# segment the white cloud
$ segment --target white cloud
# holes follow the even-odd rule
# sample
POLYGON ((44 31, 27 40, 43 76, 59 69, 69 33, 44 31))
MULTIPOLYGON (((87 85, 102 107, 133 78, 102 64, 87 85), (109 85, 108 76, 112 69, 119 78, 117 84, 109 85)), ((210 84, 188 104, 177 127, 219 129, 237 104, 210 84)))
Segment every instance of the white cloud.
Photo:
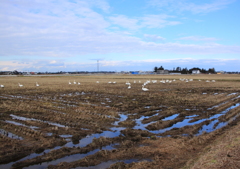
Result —
POLYGON ((162 28, 168 26, 172 26, 177 25, 182 23, 178 21, 173 21, 169 19, 174 18, 176 17, 168 15, 164 15, 160 14, 162 15, 146 15, 142 17, 138 17, 132 18, 122 15, 117 15, 113 17, 109 17, 109 19, 113 24, 118 25, 124 28, 132 30, 135 30, 143 28, 162 28))
POLYGON ((118 25, 124 28, 131 29, 138 29, 140 28, 138 24, 139 20, 135 18, 130 18, 126 16, 122 15, 119 15, 115 16, 109 17, 109 19, 113 24, 118 25))
POLYGON ((143 17, 141 25, 143 26, 141 27, 156 28, 162 28, 167 26, 171 26, 181 24, 181 22, 177 21, 172 21, 167 19, 171 18, 175 18, 173 16, 165 15, 145 15, 147 16, 143 17))
POLYGON ((216 41, 219 39, 211 37, 196 36, 188 36, 186 37, 179 38, 179 40, 183 40, 198 41, 203 41, 207 42, 216 41))
POLYGON ((207 3, 200 2, 200 4, 194 3, 192 1, 188 0, 177 0, 179 1, 173 0, 150 0, 149 3, 150 6, 156 7, 162 10, 165 8, 173 12, 179 11, 181 12, 185 11, 189 11, 196 14, 199 13, 208 13, 210 12, 219 10, 224 8, 228 5, 236 1, 237 0, 213 0, 207 3))
POLYGON ((144 36, 146 40, 155 41, 163 41, 166 39, 162 37, 161 36, 148 34, 144 34, 144 36))

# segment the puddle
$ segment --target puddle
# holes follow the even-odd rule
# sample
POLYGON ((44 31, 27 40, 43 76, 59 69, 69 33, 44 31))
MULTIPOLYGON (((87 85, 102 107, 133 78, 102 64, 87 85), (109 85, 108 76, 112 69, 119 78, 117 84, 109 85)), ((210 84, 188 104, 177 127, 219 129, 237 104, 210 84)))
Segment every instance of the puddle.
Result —
MULTIPOLYGON (((216 118, 218 118, 223 115, 225 114, 232 109, 236 108, 236 107, 240 106, 240 103, 238 103, 226 109, 220 113, 213 116, 208 119, 212 120, 210 119, 216 119, 214 120, 209 124, 207 125, 203 125, 201 131, 200 129, 197 135, 199 135, 203 132, 207 132, 208 133, 220 128, 221 128, 227 125, 229 123, 227 122, 220 122, 214 129, 214 125, 218 123, 220 121, 216 118)), ((233 120, 238 116, 240 115, 236 115, 235 117, 230 120, 233 120)))
POLYGON ((50 124, 51 125, 59 127, 67 127, 67 126, 59 124, 60 123, 57 123, 46 121, 41 120, 37 119, 24 117, 11 114, 9 115, 13 118, 11 119, 16 119, 24 121, 36 121, 50 124))
POLYGON ((228 103, 230 101, 226 101, 226 102, 221 103, 212 107, 207 109, 208 110, 209 110, 219 107, 224 104, 228 103))
POLYGON ((112 147, 117 144, 112 144, 114 145, 110 145, 100 148, 102 149, 96 149, 85 154, 76 154, 68 156, 66 156, 62 158, 52 161, 46 162, 39 164, 26 167, 22 168, 25 169, 33 169, 31 168, 38 169, 44 169, 48 167, 50 165, 56 165, 61 162, 71 162, 79 160, 87 156, 92 155, 96 153, 101 150, 111 150, 115 149, 112 147))
POLYGON ((226 96, 236 95, 238 93, 231 93, 226 96))
POLYGON ((166 121, 175 119, 179 114, 174 114, 174 115, 167 117, 163 119, 162 120, 162 121, 166 121))
POLYGON ((18 126, 22 126, 33 129, 34 131, 34 129, 38 129, 40 127, 32 126, 28 126, 24 124, 17 122, 13 121, 5 120, 5 122, 13 124, 18 126))
POLYGON ((52 133, 47 133, 44 135, 48 136, 52 136, 54 134, 52 133))
POLYGON ((212 117, 209 119, 217 118, 221 116, 221 115, 225 114, 232 109, 236 108, 236 107, 240 106, 240 103, 236 103, 238 104, 235 104, 232 106, 226 109, 220 113, 213 116, 217 116, 216 117, 212 117), (220 116, 218 116, 219 114, 220 116))
POLYGON ((115 121, 113 125, 118 125, 120 122, 125 121, 128 117, 128 116, 123 114, 119 114, 120 118, 119 121, 115 121))
MULTIPOLYGON (((222 123, 219 123, 217 127, 215 129, 214 126, 218 121, 217 117, 218 118, 223 115, 225 114, 232 109, 236 108, 236 107, 240 106, 240 103, 238 103, 234 105, 217 114, 214 115, 206 119, 202 119, 191 123, 188 122, 193 118, 191 117, 195 117, 197 115, 189 116, 182 121, 180 122, 178 122, 170 127, 159 130, 152 130, 154 131, 149 130, 149 132, 156 134, 160 134, 170 130, 174 128, 181 128, 187 126, 189 126, 201 123, 207 120, 210 120, 215 119, 217 120, 213 120, 210 124, 206 125, 203 125, 201 130, 197 133, 201 134, 204 131, 208 132, 207 131, 211 132, 215 130, 224 126, 226 124, 222 123)), ((146 125, 144 125, 140 123, 137 124, 140 126, 135 126, 134 129, 140 129, 145 130, 146 125)))
POLYGON ((10 132, 3 130, 5 129, 0 129, 0 134, 13 139, 23 140, 23 138, 17 135, 10 132))
POLYGON ((200 115, 193 115, 189 116, 184 117, 186 118, 190 118, 197 117, 200 115))
POLYGON ((123 127, 114 127, 110 129, 114 131, 105 131, 99 134, 100 133, 90 135, 80 140, 78 144, 74 144, 73 142, 69 142, 64 145, 64 147, 81 147, 81 148, 86 146, 91 143, 93 139, 103 137, 112 138, 117 137, 122 133, 119 131, 126 129, 123 127))
POLYGON ((68 138, 72 137, 72 135, 58 135, 63 138, 68 138))
POLYGON ((140 118, 135 120, 136 122, 136 126, 132 128, 135 129, 147 130, 146 127, 150 124, 154 123, 157 121, 153 121, 149 123, 145 124, 142 123, 143 118, 144 119, 147 119, 151 117, 159 115, 158 114, 158 113, 151 116, 143 116, 140 118))

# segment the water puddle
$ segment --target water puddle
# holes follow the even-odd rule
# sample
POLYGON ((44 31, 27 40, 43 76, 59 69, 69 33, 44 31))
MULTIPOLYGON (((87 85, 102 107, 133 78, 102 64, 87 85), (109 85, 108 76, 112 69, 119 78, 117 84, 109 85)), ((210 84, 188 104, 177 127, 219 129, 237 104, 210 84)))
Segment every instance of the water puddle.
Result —
POLYGON ((23 138, 17 135, 10 132, 3 130, 5 129, 0 129, 0 134, 13 139, 23 140, 23 138))
POLYGON ((154 123, 157 121, 153 121, 149 123, 145 124, 142 123, 143 118, 144 119, 147 119, 154 116, 156 116, 160 113, 156 113, 158 114, 155 114, 151 116, 143 116, 138 119, 134 120, 136 121, 136 125, 132 128, 135 129, 147 130, 146 127, 150 124, 154 123))
POLYGON ((25 169, 33 169, 31 168, 38 169, 44 169, 48 167, 50 165, 56 165, 61 162, 71 162, 82 159, 83 158, 87 156, 92 155, 96 153, 101 150, 111 150, 115 149, 112 147, 117 144, 112 144, 114 145, 110 145, 100 148, 102 149, 96 149, 85 154, 76 154, 68 156, 66 156, 64 157, 53 161, 41 163, 41 164, 34 165, 27 167, 22 168, 25 169))
POLYGON ((39 127, 33 126, 28 126, 24 124, 17 122, 13 121, 5 120, 5 122, 19 126, 22 126, 33 129, 33 130, 38 129, 39 129, 39 127))
POLYGON ((11 114, 9 115, 13 118, 11 119, 15 119, 25 121, 36 121, 50 124, 51 125, 59 127, 67 127, 69 126, 62 125, 58 123, 51 122, 37 119, 24 117, 11 114))
MULTIPOLYGON (((154 131, 148 130, 148 131, 155 134, 160 134, 170 130, 174 128, 181 128, 187 126, 189 126, 201 123, 207 120, 212 120, 213 120, 211 123, 207 125, 203 125, 202 129, 197 133, 201 134, 204 131, 209 132, 207 131, 211 132, 226 125, 225 123, 219 123, 217 127, 215 129, 214 126, 218 121, 218 118, 223 115, 227 113, 229 111, 239 106, 240 106, 240 103, 237 103, 221 112, 210 117, 206 119, 202 119, 191 123, 188 121, 191 121, 192 118, 197 116, 199 115, 186 116, 188 117, 183 120, 184 121, 178 122, 174 124, 170 127, 165 128, 160 130, 152 130, 154 131), (217 119, 215 120, 212 119, 217 119)), ((136 121, 137 123, 137 124, 134 128, 134 129, 138 129, 147 130, 145 127, 150 124, 150 123, 146 125, 141 123, 141 118, 136 121)), ((172 118, 179 114, 174 114, 176 115, 170 116, 172 118)), ((168 116, 167 118, 169 118, 168 116)))
POLYGON ((118 125, 120 122, 125 121, 128 117, 128 116, 123 114, 119 114, 120 118, 119 121, 115 121, 113 125, 118 125))
POLYGON ((117 137, 122 133, 119 131, 126 129, 123 127, 114 127, 110 129, 114 131, 103 131, 105 132, 95 134, 89 135, 86 137, 81 139, 78 144, 74 144, 73 142, 69 142, 64 145, 64 147, 81 147, 81 148, 86 146, 92 142, 93 140, 94 139, 102 137, 112 138, 117 137))
POLYGON ((166 121, 175 119, 179 114, 174 114, 174 115, 167 117, 163 119, 162 120, 162 121, 166 121))
POLYGON ((236 95, 238 93, 231 93, 226 96, 229 96, 236 95))
POLYGON ((72 137, 72 135, 58 135, 63 138, 68 138, 72 137))

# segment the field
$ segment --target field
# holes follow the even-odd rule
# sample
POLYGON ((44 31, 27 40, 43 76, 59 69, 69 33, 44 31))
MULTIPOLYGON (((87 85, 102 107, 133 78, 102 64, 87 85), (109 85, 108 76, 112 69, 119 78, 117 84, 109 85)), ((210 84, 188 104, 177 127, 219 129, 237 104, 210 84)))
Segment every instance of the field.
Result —
POLYGON ((113 169, 130 168, 154 168, 158 169, 183 168, 240 168, 240 81, 240 75, 80 75, 78 76, 34 76, 0 77, 0 84, 5 86, 0 90, 0 168, 32 168, 36 169, 75 168, 79 169, 88 168, 109 168, 113 169), (142 87, 149 90, 144 91, 142 87))

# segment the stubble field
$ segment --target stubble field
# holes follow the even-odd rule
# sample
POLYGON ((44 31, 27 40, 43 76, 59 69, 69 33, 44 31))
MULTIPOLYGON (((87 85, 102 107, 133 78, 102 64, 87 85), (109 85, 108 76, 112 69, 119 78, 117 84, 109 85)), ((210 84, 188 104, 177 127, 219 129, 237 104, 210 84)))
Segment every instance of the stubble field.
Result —
POLYGON ((0 77, 0 84, 5 86, 0 91, 0 168, 32 168, 36 169, 53 168, 109 168, 113 169, 128 168, 219 168, 240 168, 239 158, 240 142, 239 122, 240 116, 240 75, 86 75, 84 76, 38 76, 26 77, 22 76, 14 77, 0 77), (144 92, 143 87, 149 90, 144 92))

